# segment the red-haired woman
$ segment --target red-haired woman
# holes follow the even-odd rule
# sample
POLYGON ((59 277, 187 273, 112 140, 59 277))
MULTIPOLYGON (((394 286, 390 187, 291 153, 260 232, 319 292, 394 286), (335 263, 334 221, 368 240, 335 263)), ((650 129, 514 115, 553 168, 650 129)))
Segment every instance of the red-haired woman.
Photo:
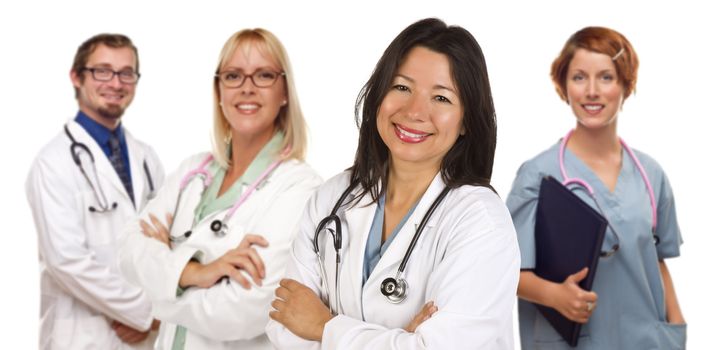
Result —
POLYGON ((632 46, 622 34, 608 28, 587 27, 572 35, 552 65, 551 76, 560 97, 571 107, 576 119, 575 128, 554 145, 521 166, 507 200, 517 230, 522 259, 518 296, 522 348, 567 349, 568 345, 535 307, 534 303, 552 307, 569 319, 583 324, 577 348, 594 349, 676 349, 685 348, 685 322, 677 301, 675 290, 664 259, 678 256, 682 237, 677 223, 673 194, 666 175, 658 164, 646 154, 632 150, 617 136, 618 113, 635 88, 637 78, 638 58, 632 46), (535 215, 541 178, 548 175, 582 189, 572 191, 601 213, 609 221, 592 291, 582 290, 578 284, 588 273, 586 267, 562 281, 549 281, 535 274, 535 215))

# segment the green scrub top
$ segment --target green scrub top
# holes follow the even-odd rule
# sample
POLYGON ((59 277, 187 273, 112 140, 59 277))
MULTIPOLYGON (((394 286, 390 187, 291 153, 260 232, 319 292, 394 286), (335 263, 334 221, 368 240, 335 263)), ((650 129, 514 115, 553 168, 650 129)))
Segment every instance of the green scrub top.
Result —
MULTIPOLYGON (((253 183, 276 159, 276 157, 281 148, 283 140, 283 133, 277 132, 260 151, 244 173, 226 192, 218 196, 226 171, 214 160, 210 165, 208 171, 213 176, 213 180, 203 193, 199 203, 195 209, 195 224, 201 221, 206 217, 219 211, 232 207, 242 194, 245 187, 253 183)), ((182 350, 185 348, 186 328, 182 326, 177 326, 173 343, 172 350, 182 350)), ((178 290, 178 296, 182 294, 184 290, 178 290)))

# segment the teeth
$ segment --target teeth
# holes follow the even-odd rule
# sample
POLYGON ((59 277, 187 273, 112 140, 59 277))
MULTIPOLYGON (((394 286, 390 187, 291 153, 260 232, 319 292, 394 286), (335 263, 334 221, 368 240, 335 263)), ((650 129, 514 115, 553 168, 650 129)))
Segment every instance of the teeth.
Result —
POLYGON ((253 110, 258 108, 259 107, 255 104, 240 104, 235 107, 242 110, 253 110))
POLYGON ((584 105, 584 107, 586 110, 593 111, 601 110, 603 107, 603 105, 584 105))
POLYGON ((397 126, 396 125, 397 130, 402 134, 407 137, 414 138, 422 138, 428 135, 426 134, 415 134, 407 131, 397 126))

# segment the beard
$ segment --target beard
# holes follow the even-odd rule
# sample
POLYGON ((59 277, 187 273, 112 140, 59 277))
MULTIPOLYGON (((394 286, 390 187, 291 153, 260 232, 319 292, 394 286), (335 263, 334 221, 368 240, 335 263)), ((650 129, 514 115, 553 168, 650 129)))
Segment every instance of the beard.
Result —
POLYGON ((104 107, 100 107, 98 110, 99 115, 103 118, 115 121, 119 119, 124 114, 125 109, 119 105, 111 104, 104 107))

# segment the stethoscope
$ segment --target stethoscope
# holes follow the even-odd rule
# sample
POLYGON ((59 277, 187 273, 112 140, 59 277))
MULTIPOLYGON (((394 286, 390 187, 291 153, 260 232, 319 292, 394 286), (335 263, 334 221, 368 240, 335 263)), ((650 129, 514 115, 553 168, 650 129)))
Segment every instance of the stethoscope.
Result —
MULTIPOLYGON (((598 210, 606 219, 610 228, 615 235, 616 241, 607 251, 601 251, 600 257, 609 257, 619 250, 620 239, 618 234, 613 225, 612 226, 595 196, 594 189, 585 180, 577 178, 570 178, 567 173, 564 164, 564 154, 566 145, 574 130, 568 132, 562 140, 560 144, 558 157, 560 170, 563 180, 562 184, 565 186, 578 185, 583 188, 588 195, 594 202, 598 210)), ((651 232, 654 244, 657 245, 661 242, 656 234, 657 220, 657 211, 654 193, 652 186, 642 165, 630 147, 619 137, 619 141, 634 162, 645 184, 648 191, 650 201, 652 216, 651 232)))
MULTIPOLYGON (((239 198, 235 204, 230 208, 222 219, 213 220, 209 227, 216 237, 223 237, 227 234, 228 226, 228 222, 237 210, 270 174, 282 163, 284 156, 281 156, 278 160, 269 165, 266 169, 246 190, 239 198)), ((214 158, 210 153, 199 166, 186 174, 182 179, 173 214, 173 218, 176 219, 182 195, 192 180, 199 178, 203 181, 203 188, 200 194, 200 197, 211 183, 213 177, 207 169, 207 167, 214 158)), ((191 237, 193 228, 192 227, 181 235, 177 236, 170 236, 171 243, 178 244, 183 242, 191 237)), ((173 220, 168 232, 173 232, 172 230, 175 220, 173 220)), ((284 154, 288 152, 287 148, 283 153, 284 154)))
MULTIPOLYGON (((100 183, 95 163, 95 159, 89 148, 83 143, 76 140, 72 135, 67 125, 63 125, 65 133, 71 142, 70 151, 72 158, 74 162, 81 172, 89 185, 92 189, 98 205, 97 207, 89 206, 88 211, 95 213, 104 213, 112 211, 116 209, 119 203, 115 202, 110 203, 100 183), (93 176, 96 186, 86 171, 82 163, 81 153, 85 153, 90 158, 93 171, 93 176)), ((150 191, 147 199, 153 198, 155 193, 155 187, 145 158, 143 164, 144 171, 148 182, 150 191)))
MULTIPOLYGON (((352 181, 351 185, 347 188, 337 201, 329 215, 321 220, 316 229, 313 242, 313 249, 317 257, 320 269, 322 273, 323 287, 326 293, 326 300, 323 301, 328 303, 331 313, 336 314, 341 310, 340 299, 340 287, 339 283, 341 256, 340 252, 342 248, 342 236, 341 221, 337 213, 345 200, 357 185, 357 181, 352 181), (331 294, 327 281, 327 271, 324 266, 322 257, 318 241, 321 232, 325 231, 329 232, 333 239, 333 245, 336 257, 335 273, 336 293, 336 308, 334 311, 329 302, 331 294), (332 223, 336 229, 327 228, 332 223)), ((420 236, 426 224, 435 210, 450 190, 450 187, 446 186, 430 206, 427 210, 421 222, 417 227, 413 237, 399 266, 395 277, 389 277, 383 280, 380 287, 381 293, 386 297, 388 301, 394 304, 400 303, 406 298, 408 289, 408 284, 402 276, 407 263, 420 236)))

